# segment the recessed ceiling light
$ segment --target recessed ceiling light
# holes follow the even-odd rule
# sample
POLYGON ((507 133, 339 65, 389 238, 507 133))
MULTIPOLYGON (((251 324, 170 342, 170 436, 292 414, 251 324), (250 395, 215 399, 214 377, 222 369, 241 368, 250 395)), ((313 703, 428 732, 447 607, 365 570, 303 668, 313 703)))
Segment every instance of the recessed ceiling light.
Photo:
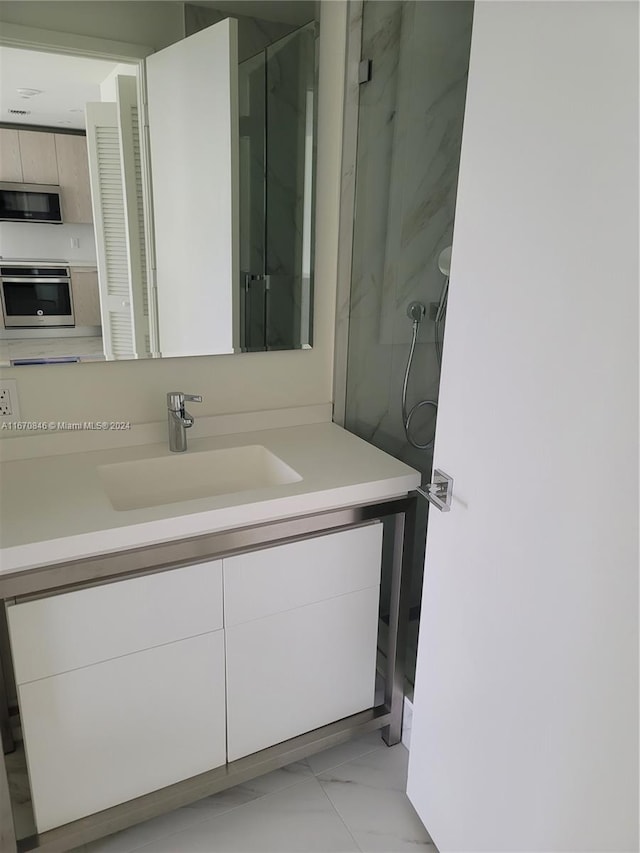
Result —
POLYGON ((21 98, 28 99, 35 96, 43 93, 43 90, 36 89, 30 88, 18 88, 17 91, 21 98))

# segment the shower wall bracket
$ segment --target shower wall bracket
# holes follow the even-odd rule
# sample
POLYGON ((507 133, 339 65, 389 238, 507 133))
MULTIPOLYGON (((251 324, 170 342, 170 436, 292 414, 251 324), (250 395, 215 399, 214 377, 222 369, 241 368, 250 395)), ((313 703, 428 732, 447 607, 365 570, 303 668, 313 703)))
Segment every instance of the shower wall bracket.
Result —
POLYGON ((431 483, 426 486, 426 490, 418 487, 416 491, 442 512, 449 512, 451 508, 451 504, 453 491, 453 478, 442 471, 438 469, 434 469, 431 483))
POLYGON ((372 59, 363 59, 360 63, 358 69, 358 82, 360 85, 370 81, 372 78, 372 59))

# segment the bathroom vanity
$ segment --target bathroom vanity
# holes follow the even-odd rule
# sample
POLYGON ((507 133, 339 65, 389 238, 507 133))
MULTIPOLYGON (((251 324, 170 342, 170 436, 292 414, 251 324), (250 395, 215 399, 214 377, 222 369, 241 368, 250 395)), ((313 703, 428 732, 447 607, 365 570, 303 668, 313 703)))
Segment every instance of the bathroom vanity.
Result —
MULTIPOLYGON (((57 438, 63 451, 24 459, 19 444, 33 439, 10 440, 15 459, 2 463, 3 543, 0 588, 11 652, 4 664, 5 695, 17 695, 37 834, 16 843, 5 774, 0 774, 1 849, 63 851, 242 782, 357 735, 379 728, 389 745, 400 740, 403 699, 403 653, 417 473, 328 421, 244 432, 237 421, 233 432, 192 438, 187 454, 170 454, 165 443, 140 443, 65 454, 65 435, 34 438, 51 447, 57 438), (233 493, 207 486, 207 470, 219 475, 226 457, 242 475, 245 450, 257 477, 233 493), (377 655, 382 554, 391 569, 389 628, 382 659, 377 655), (187 474, 181 499, 155 504, 156 489, 139 485, 160 470, 162 483, 187 474), (113 491, 113 468, 136 487, 133 508, 120 509, 123 491, 113 491), (275 483, 258 470, 265 453, 277 460, 275 483), (384 677, 384 696, 375 696, 376 670, 384 677)), ((243 424, 272 425, 267 418, 244 416, 243 424)))

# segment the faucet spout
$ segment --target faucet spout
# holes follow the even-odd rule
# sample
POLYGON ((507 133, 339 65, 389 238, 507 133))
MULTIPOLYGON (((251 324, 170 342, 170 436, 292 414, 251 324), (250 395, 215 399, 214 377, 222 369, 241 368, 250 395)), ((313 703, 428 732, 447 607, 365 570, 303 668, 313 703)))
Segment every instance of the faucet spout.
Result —
POLYGON ((186 429, 190 428, 194 424, 194 420, 190 413, 185 409, 185 401, 201 402, 203 398, 199 395, 192 395, 181 392, 169 392, 167 395, 169 450, 173 452, 183 452, 187 450, 186 429))

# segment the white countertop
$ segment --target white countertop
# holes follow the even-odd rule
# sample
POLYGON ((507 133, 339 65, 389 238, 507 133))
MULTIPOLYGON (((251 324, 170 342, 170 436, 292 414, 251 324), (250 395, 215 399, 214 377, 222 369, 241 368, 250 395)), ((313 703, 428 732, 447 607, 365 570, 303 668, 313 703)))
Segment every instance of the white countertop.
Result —
POLYGON ((0 467, 0 574, 69 560, 332 509, 405 495, 420 484, 420 475, 415 470, 330 422, 196 438, 190 437, 188 455, 203 451, 247 445, 263 445, 300 474, 300 482, 142 509, 115 511, 100 482, 98 465, 171 455, 166 442, 4 461, 0 467))
POLYGON ((78 259, 71 260, 63 259, 55 259, 47 258, 43 259, 33 258, 12 258, 10 259, 0 258, 0 265, 5 266, 43 267, 52 266, 82 267, 94 270, 97 269, 97 262, 95 258, 86 260, 78 259))

